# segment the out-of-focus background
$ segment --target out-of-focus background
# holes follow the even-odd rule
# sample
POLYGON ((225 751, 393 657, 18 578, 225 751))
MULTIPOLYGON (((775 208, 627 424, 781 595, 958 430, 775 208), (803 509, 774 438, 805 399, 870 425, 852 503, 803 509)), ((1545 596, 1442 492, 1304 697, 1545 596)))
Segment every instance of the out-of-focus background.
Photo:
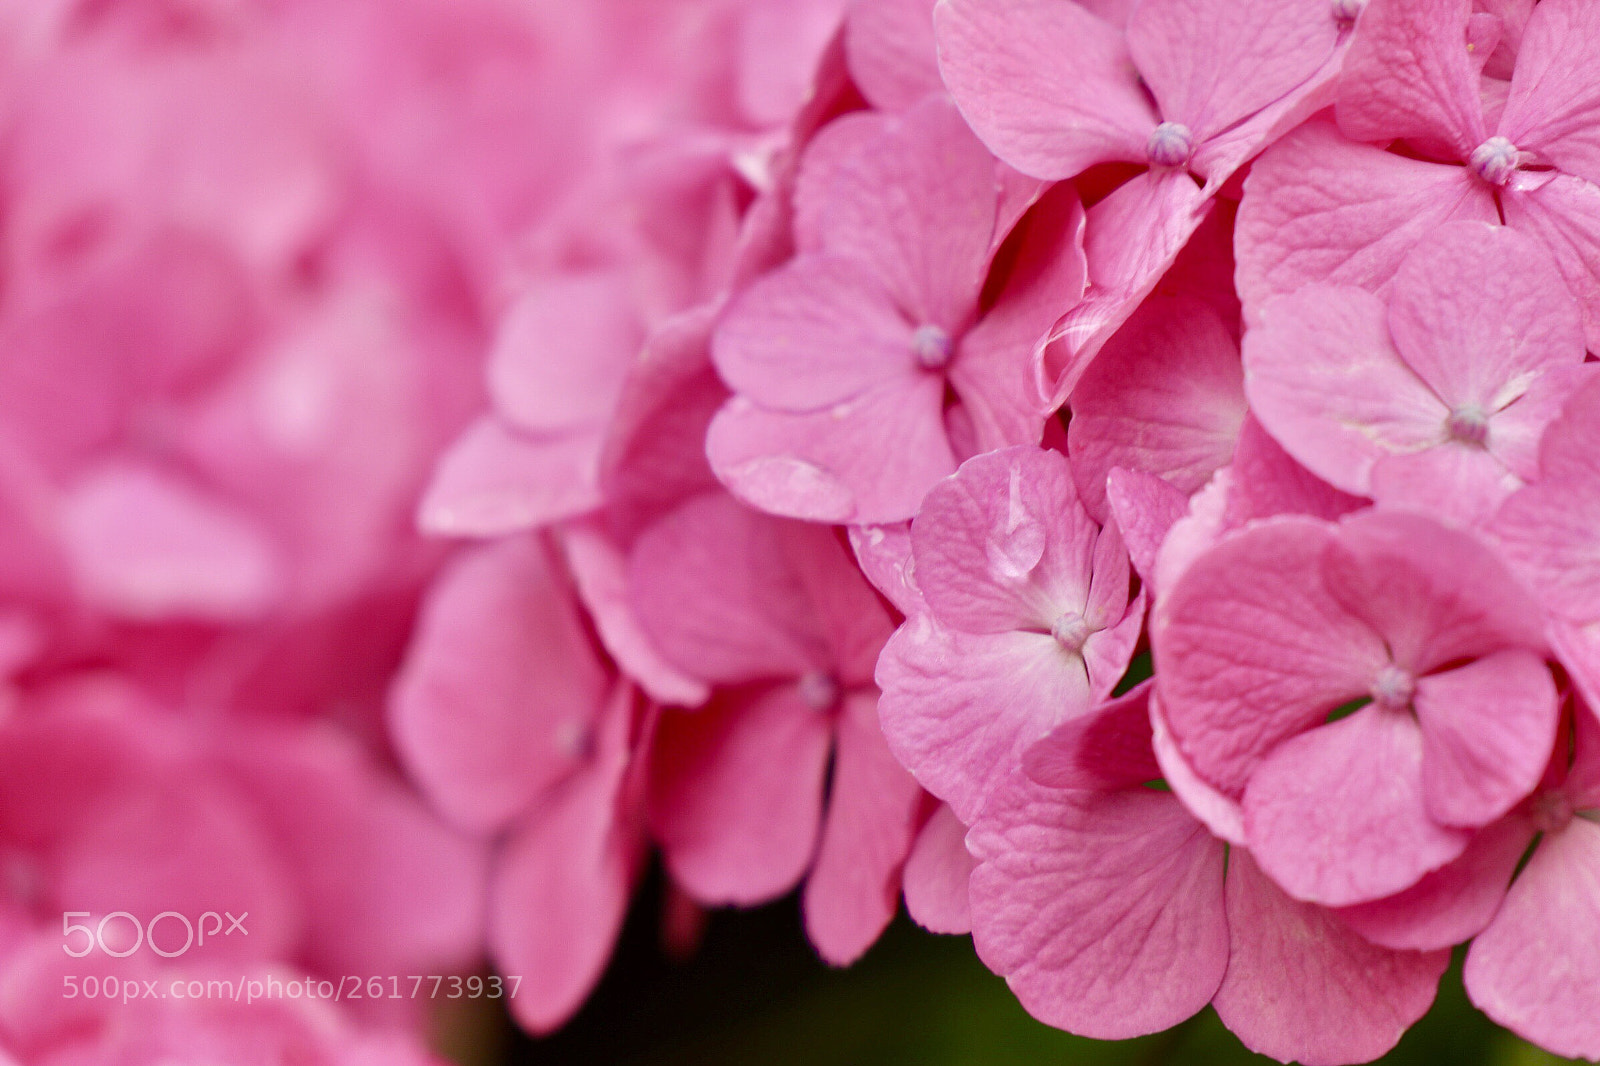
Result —
MULTIPOLYGON (((932 936, 902 916, 858 964, 846 970, 830 969, 816 957, 803 934, 797 897, 754 910, 722 910, 708 915, 694 954, 674 959, 661 935, 668 911, 659 876, 652 873, 632 913, 612 964, 591 1000, 565 1029, 545 1039, 528 1039, 492 1008, 477 1007, 455 1018, 443 1051, 467 1066, 507 1064, 641 1066, 1007 1066, 1226 1066, 1274 1062, 1246 1051, 1209 1008, 1186 1024, 1165 1033, 1130 1041, 1104 1042, 1080 1038, 1049 1028, 1026 1015, 1001 979, 988 972, 973 952, 970 937, 932 936)), ((1471 1007, 1462 989, 1459 956, 1444 978, 1434 1007, 1381 1062, 1401 1066, 1535 1066, 1572 1062, 1537 1049, 1494 1025, 1471 1007)))

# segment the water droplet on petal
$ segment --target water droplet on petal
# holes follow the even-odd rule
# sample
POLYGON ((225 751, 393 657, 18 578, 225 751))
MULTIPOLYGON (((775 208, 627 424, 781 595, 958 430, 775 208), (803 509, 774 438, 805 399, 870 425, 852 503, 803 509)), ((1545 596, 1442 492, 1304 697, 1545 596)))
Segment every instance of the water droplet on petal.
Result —
POLYGON ((1044 551, 1045 531, 1043 524, 1027 505, 1022 492, 1021 469, 1014 466, 1010 471, 1007 500, 1004 511, 993 518, 986 551, 991 575, 998 581, 1009 583, 1023 581, 1040 562, 1044 551))

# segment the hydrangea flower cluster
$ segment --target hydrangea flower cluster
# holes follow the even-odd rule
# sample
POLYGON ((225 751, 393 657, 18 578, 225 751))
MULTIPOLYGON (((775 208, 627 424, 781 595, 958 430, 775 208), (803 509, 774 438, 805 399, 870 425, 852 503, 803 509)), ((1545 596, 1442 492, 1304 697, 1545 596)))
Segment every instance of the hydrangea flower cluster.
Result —
POLYGON ((870 0, 771 5, 702 5, 731 20, 726 90, 613 144, 572 205, 538 230, 541 258, 500 326, 488 367, 489 407, 444 455, 420 512, 425 529, 476 539, 433 586, 391 709, 402 756, 439 808, 460 825, 493 832, 489 947, 501 968, 540 975, 514 1010, 534 1032, 560 1024, 598 977, 649 847, 659 848, 675 892, 700 906, 759 903, 802 885, 806 930, 825 960, 846 964, 872 943, 899 903, 930 930, 972 933, 978 953, 1041 1021, 1093 1037, 1123 1038, 1172 1026, 1209 1004, 1250 1049, 1314 1065, 1366 1061, 1383 1054, 1429 1006, 1453 947, 1467 943, 1466 990, 1491 1018, 1556 1053, 1600 1057, 1600 591, 1600 388, 1588 351, 1600 336, 1600 7, 1578 0, 870 0))
POLYGON ((505 1006, 533 1034, 563 1025, 599 980, 646 864, 659 854, 680 941, 701 909, 800 895, 807 936, 830 964, 858 959, 903 906, 930 931, 964 934, 1037 1019, 1099 1039, 1161 1031, 1209 1005, 1251 1050, 1316 1066, 1378 1058, 1428 1009, 1452 950, 1464 945, 1467 994, 1493 1020, 1557 1054, 1600 1058, 1600 370, 1600 6, 1581 0, 0 0, 0 1064, 428 1063, 421 1000, 143 998, 150 983, 465 972, 486 956, 516 991, 505 1006), (111 938, 92 971, 63 947, 61 918, 117 915, 249 913, 250 934, 170 957, 111 938), (62 980, 93 971, 139 988, 133 1002, 61 995, 62 980))
POLYGON ((0 4, 0 831, 0 1062, 33 1066, 288 1063, 339 1066, 436 1063, 424 1038, 430 998, 352 1001, 351 978, 470 973, 482 957, 487 848, 434 812, 396 767, 385 726, 386 698, 424 588, 447 552, 415 531, 414 508, 438 455, 481 403, 482 353, 525 232, 576 181, 566 162, 595 150, 602 111, 625 111, 634 97, 605 6, 396 0, 3 0, 0 4))

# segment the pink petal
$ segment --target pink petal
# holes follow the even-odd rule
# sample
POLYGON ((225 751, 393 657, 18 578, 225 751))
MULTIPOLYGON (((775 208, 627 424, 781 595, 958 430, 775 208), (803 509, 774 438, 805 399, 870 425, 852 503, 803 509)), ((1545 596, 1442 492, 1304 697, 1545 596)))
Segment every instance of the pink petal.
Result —
POLYGON ((1152 748, 1152 726, 1149 703, 1152 685, 1149 681, 1139 684, 1122 697, 1102 704, 1091 713, 1069 719, 1027 749, 1021 765, 1031 781, 1053 788, 1104 791, 1133 787, 1159 779, 1161 771, 1152 748))
POLYGON ((1340 45, 1326 52, 1323 62, 1289 92, 1247 119, 1210 137, 1196 148, 1189 167, 1206 178, 1205 191, 1209 196, 1220 192, 1242 167, 1262 151, 1334 103, 1349 33, 1340 33, 1340 45))
POLYGON ((1379 636, 1355 618, 1325 590, 1320 576, 1323 556, 1336 537, 1332 527, 1308 518, 1286 517, 1268 520, 1226 539, 1192 563, 1157 606, 1152 622, 1152 642, 1161 704, 1180 748, 1202 778, 1236 796, 1259 761, 1286 739, 1323 720, 1328 713, 1353 697, 1364 695, 1387 657, 1379 636))
POLYGON ((1036 342, 1045 335, 1064 307, 1077 303, 1085 290, 1087 266, 1080 243, 1086 218, 1074 188, 1060 183, 1024 217, 1014 259, 996 268, 1007 271, 996 303, 961 341, 959 353, 951 367, 949 380, 974 423, 978 450, 986 451, 1011 445, 1037 443, 1041 437, 1043 417, 1030 354, 1036 342))
POLYGON ((1547 834, 1510 890, 1494 922, 1476 938, 1467 957, 1463 979, 1472 1002, 1499 1023, 1557 1055, 1600 1059, 1600 1023, 1593 1009, 1592 991, 1600 981, 1600 957, 1592 948, 1600 934, 1600 825, 1578 818, 1559 831, 1547 834))
POLYGON ((1521 482, 1536 481, 1541 477, 1540 447, 1549 427, 1557 419, 1572 397, 1580 393, 1590 383, 1600 379, 1600 366, 1591 361, 1548 367, 1529 382, 1525 391, 1491 417, 1489 449, 1521 482))
POLYGON ((842 0, 759 0, 744 7, 741 12, 739 44, 739 101, 745 114, 759 126, 777 126, 789 119, 808 99, 821 57, 835 39, 843 6, 842 0))
POLYGON ((1125 540, 1132 564, 1147 586, 1153 582, 1157 555, 1161 545, 1173 524, 1186 513, 1188 502, 1183 493, 1164 480, 1151 474, 1116 467, 1110 470, 1106 482, 1106 498, 1110 515, 1125 540))
POLYGON ((785 543, 787 565, 798 578, 811 611, 826 636, 835 677, 846 689, 869 685, 882 648, 895 629, 895 620, 856 566, 850 552, 833 532, 805 526, 802 535, 791 536, 785 543))
POLYGON ((902 868, 916 835, 923 796, 915 781, 891 755, 878 726, 875 694, 857 694, 848 696, 837 723, 837 743, 826 823, 816 861, 801 897, 807 933, 823 959, 834 965, 848 965, 861 955, 883 931, 898 908, 902 868))
POLYGON ((1510 188, 1501 199, 1506 224, 1541 241, 1552 253, 1569 289, 1581 304, 1587 347, 1600 347, 1600 188, 1576 177, 1560 174, 1545 182, 1548 175, 1537 175, 1538 181, 1525 189, 1510 188))
MULTIPOLYGON (((943 625, 973 633, 996 633, 1026 628, 1047 632, 1063 611, 1088 611, 1098 531, 1079 503, 1065 458, 1057 452, 1026 445, 980 455, 931 490, 911 528, 917 581, 931 612, 943 625)), ((1125 580, 1115 615, 1101 624, 1119 618, 1127 597, 1125 580)))
MULTIPOLYGON (((883 137, 888 127, 888 115, 875 111, 857 111, 847 113, 831 121, 815 134, 805 148, 794 183, 793 202, 794 243, 799 253, 814 253, 822 250, 823 219, 829 208, 831 186, 839 171, 858 153, 867 150, 883 137)), ((867 5, 858 3, 853 9, 851 19, 867 5)), ((931 37, 932 11, 928 15, 929 32, 931 37)))
POLYGON ((908 616, 927 612, 927 606, 915 581, 910 530, 910 522, 889 525, 849 526, 849 538, 858 564, 864 576, 902 615, 908 616))
POLYGON ((95 470, 70 491, 62 507, 63 541, 82 594, 99 608, 129 619, 149 621, 172 617, 223 620, 247 619, 265 612, 280 595, 282 559, 257 523, 206 493, 155 468, 130 465, 108 465, 95 470))
POLYGON ((792 682, 753 692, 724 692, 702 711, 666 713, 659 724, 653 759, 650 802, 652 826, 674 880, 700 903, 751 905, 778 897, 796 885, 813 857, 821 822, 824 779, 833 734, 828 717, 807 705, 792 682))
POLYGON ((1068 436, 1073 475, 1087 509, 1103 521, 1107 512, 1105 478, 1114 466, 1156 475, 1187 496, 1199 489, 1215 470, 1229 461, 1246 409, 1237 343, 1215 311, 1196 298, 1152 296, 1108 342, 1071 394, 1068 436))
POLYGON ((565 274, 536 283, 503 317, 487 366, 487 382, 492 400, 500 414, 524 431, 550 433, 596 424, 611 415, 626 367, 636 358, 644 337, 628 278, 620 270, 565 274))
POLYGON ((1522 489, 1506 501, 1488 530, 1514 568, 1537 590, 1545 606, 1573 620, 1586 620, 1596 615, 1596 593, 1600 588, 1600 509, 1600 385, 1587 388, 1570 399, 1566 415, 1551 425, 1544 436, 1541 452, 1544 481, 1522 489))
POLYGON ((965 846, 967 827, 958 820, 948 806, 940 805, 919 833, 906 862, 903 873, 904 893, 907 912, 918 924, 932 932, 948 934, 965 934, 971 930, 968 884, 975 863, 965 846))
POLYGON ((1481 526, 1493 516, 1503 501, 1520 485, 1520 480, 1494 455, 1483 447, 1455 441, 1446 441, 1418 452, 1385 455, 1373 463, 1367 493, 1380 505, 1401 507, 1430 514, 1442 521, 1467 528, 1481 526))
POLYGON ((974 945, 987 966, 1002 975, 1029 1013, 1048 1024, 1097 1039, 1121 1039, 1166 1028, 1192 1015, 1212 999, 1227 967, 1227 929, 1222 892, 1225 849, 1169 795, 1139 787, 1111 792, 1064 791, 1037 784, 1019 773, 997 794, 969 835, 969 846, 980 863, 970 883, 974 945))
MULTIPOLYGON (((1127 604, 1125 613, 1115 625, 1092 634, 1086 643, 1082 653, 1089 675, 1092 693, 1097 702, 1108 699, 1127 673, 1144 633, 1149 593, 1143 589, 1127 604)), ((1129 572, 1124 554, 1120 570, 1125 587, 1129 572)), ((1115 539, 1103 534, 1101 543, 1115 539)), ((1120 553, 1125 552, 1118 543, 1115 549, 1120 553)), ((1114 527, 1107 534, 1115 533, 1114 527)))
POLYGON ((1369 510, 1343 519, 1338 546, 1325 557, 1324 577, 1329 590, 1352 615, 1362 619, 1383 637, 1395 662, 1419 676, 1447 664, 1516 646, 1542 653, 1545 645, 1536 602, 1509 573, 1500 558, 1474 535, 1442 526, 1418 514, 1369 510))
POLYGON ((987 799, 1031 745, 1062 722, 1089 711, 1094 701, 1086 667, 1075 657, 1067 655, 1049 634, 1017 632, 975 636, 947 629, 922 615, 908 620, 887 644, 878 665, 877 680, 883 692, 879 708, 883 728, 894 752, 928 790, 948 803, 963 822, 977 817, 987 799))
MULTIPOLYGON (((98 918, 121 909, 146 919, 169 909, 196 918, 207 911, 249 913, 251 937, 207 942, 213 958, 281 958, 298 946, 308 915, 285 854, 275 849, 265 829, 236 794, 223 787, 213 774, 174 767, 122 794, 50 849, 46 888, 53 909, 90 911, 98 918)), ((121 923, 111 922, 108 935, 121 923)), ((181 932, 171 933, 181 944, 181 932)))
POLYGON ((953 104, 942 94, 925 100, 890 122, 882 137, 835 168, 821 222, 821 242, 827 252, 853 258, 867 265, 914 325, 933 324, 953 334, 967 325, 976 308, 995 233, 999 187, 995 161, 970 130, 953 104))
POLYGON ((711 419, 729 395, 710 360, 710 342, 715 306, 703 306, 666 320, 656 329, 628 373, 601 451, 601 483, 609 505, 608 518, 615 532, 631 534, 693 494, 716 486, 716 480, 704 455, 704 437, 711 419))
POLYGON ((642 843, 617 806, 628 750, 616 734, 625 732, 631 708, 614 700, 602 729, 599 760, 565 783, 557 795, 512 834, 500 856, 491 882, 489 905, 491 954, 498 972, 526 976, 508 1006, 519 1023, 535 1034, 553 1031, 574 1014, 603 971, 624 918, 642 843))
POLYGON ((1372 945, 1342 927, 1329 911, 1290 899, 1259 870, 1249 854, 1237 849, 1230 853, 1227 880, 1227 912, 1232 941, 1227 974, 1213 1004, 1222 1020, 1252 1051, 1309 1066, 1334 1066, 1380 1058, 1428 1010, 1449 959, 1449 952, 1394 952, 1372 945))
POLYGON ((1579 626, 1559 621, 1550 625, 1551 644, 1561 663, 1571 673, 1574 683, 1591 709, 1600 708, 1600 623, 1579 626))
POLYGON ((694 707, 706 701, 710 693, 709 685, 667 663, 644 629, 631 604, 627 584, 627 559, 597 520, 565 523, 560 531, 560 541, 578 593, 594 625, 599 638, 623 674, 639 685, 651 698, 666 705, 694 707))
POLYGON ((1126 182, 1089 210, 1085 249, 1091 286, 1084 300, 1061 318, 1034 354, 1038 388, 1050 411, 1062 406, 1093 359, 1157 284, 1212 208, 1195 182, 1180 169, 1149 171, 1126 182))
POLYGON ((1145 0, 1135 8, 1127 27, 1128 47, 1165 120, 1184 123, 1198 142, 1207 140, 1284 97, 1310 77, 1332 54, 1340 30, 1327 5, 1320 0, 1145 0))
POLYGON ((1403 360, 1390 342, 1383 302, 1356 288, 1313 285, 1269 302, 1244 340, 1245 389, 1253 414, 1286 451, 1317 475, 1345 492, 1369 494, 1372 466, 1385 455, 1416 451, 1443 442, 1449 410, 1403 360))
POLYGON ((438 807, 458 823, 477 829, 497 828, 526 807, 537 795, 579 767, 608 683, 584 631, 577 607, 552 571, 543 543, 531 537, 509 538, 458 556, 431 591, 393 695, 391 728, 404 761, 438 807))
POLYGON ((1507 818, 1478 832, 1459 858, 1422 878, 1416 885, 1393 896, 1336 910, 1339 919, 1361 936, 1374 944, 1398 950, 1438 950, 1466 942, 1487 927, 1501 906, 1513 874, 1533 838, 1533 829, 1522 818, 1507 818))
POLYGON ((1453 670, 1419 679, 1414 704, 1424 734, 1422 781, 1429 816, 1442 824, 1473 827, 1485 825, 1505 814, 1537 787, 1554 750, 1560 709, 1555 684, 1543 659, 1528 652, 1512 650, 1494 654, 1453 670))
POLYGON ((1157 693, 1151 692, 1149 702, 1152 731, 1152 747, 1163 779, 1187 809, 1219 839, 1231 844, 1243 846, 1245 842, 1242 810, 1237 800, 1220 792, 1197 775, 1174 741, 1157 693))
POLYGON ((724 315, 713 340, 713 357, 728 386, 769 408, 795 412, 813 411, 855 396, 879 384, 917 373, 913 343, 914 327, 895 306, 881 279, 865 263, 825 253, 802 257, 755 282, 736 297, 724 315))
POLYGON ((636 542, 629 563, 630 602, 641 625, 668 662, 691 675, 716 684, 735 684, 778 678, 794 678, 833 666, 828 636, 807 597, 804 578, 791 559, 792 544, 830 535, 827 531, 755 513, 719 491, 693 498, 643 533, 636 542))
POLYGON ((1229 527, 1235 528, 1255 519, 1282 514, 1303 514, 1328 520, 1334 520, 1366 506, 1368 501, 1339 491, 1313 474, 1287 454, 1252 415, 1247 417, 1240 431, 1231 466, 1224 520, 1229 527))
POLYGON ((408 790, 377 769, 351 740, 327 730, 297 735, 256 732, 226 754, 232 772, 253 799, 261 820, 290 864, 307 905, 307 943, 311 963, 324 972, 404 970, 431 966, 453 968, 474 963, 482 950, 486 848, 451 831, 408 790))
POLYGON ((929 93, 944 89, 939 74, 933 28, 934 3, 929 0, 855 0, 850 7, 845 24, 845 43, 853 80, 873 107, 887 111, 905 110, 929 93))
POLYGON ((1471 838, 1469 833, 1437 825, 1426 814, 1423 787, 1423 735, 1410 715, 1370 705, 1352 715, 1287 740, 1266 757, 1252 776, 1243 798, 1246 834, 1252 853, 1265 872, 1294 898, 1341 907, 1388 896, 1414 885, 1422 876, 1458 858, 1471 838))
POLYGON ((1240 210, 1236 237, 1237 283, 1248 326, 1257 323, 1262 308, 1272 296, 1291 293, 1309 283, 1356 285, 1382 296, 1409 250, 1424 236, 1448 221, 1461 218, 1497 223, 1500 215, 1484 184, 1465 168, 1422 162, 1347 141, 1329 124, 1315 121, 1286 136, 1254 162, 1240 210))
POLYGON ((931 374, 882 386, 828 410, 802 415, 766 411, 736 397, 712 421, 705 446, 714 470, 735 495, 764 511, 812 521, 863 524, 889 523, 911 518, 928 489, 957 466, 942 418, 943 382, 931 374))
POLYGON ((1340 129, 1357 141, 1386 142, 1393 139, 1422 139, 1446 144, 1464 161, 1488 136, 1472 56, 1465 46, 1472 7, 1470 0, 1373 0, 1364 8, 1343 68, 1337 112, 1340 129))
POLYGON ((1510 93, 1498 132, 1512 141, 1519 149, 1535 153, 1540 161, 1590 182, 1600 181, 1600 137, 1594 132, 1600 120, 1600 82, 1592 74, 1600 60, 1600 26, 1594 6, 1571 0, 1559 0, 1535 6, 1527 22, 1517 55, 1510 93))
POLYGON ((1584 328, 1576 302, 1570 297, 1548 251, 1536 241, 1507 227, 1462 221, 1443 226, 1409 254, 1396 276, 1387 320, 1395 345, 1407 363, 1452 409, 1473 405, 1488 413, 1498 411, 1528 375, 1553 367, 1583 362, 1584 328))
POLYGON ((1027 174, 1050 180, 1072 177, 1098 162, 1145 162, 1146 141, 1157 120, 1138 88, 1138 76, 1120 31, 1078 5, 1047 0, 953 0, 934 9, 941 74, 973 129, 998 157, 1027 174))
POLYGON ((593 429, 581 429, 560 436, 537 438, 516 434, 494 415, 483 415, 442 456, 419 508, 418 524, 427 533, 446 536, 498 536, 546 525, 596 509, 602 502, 597 470, 602 437, 593 429))

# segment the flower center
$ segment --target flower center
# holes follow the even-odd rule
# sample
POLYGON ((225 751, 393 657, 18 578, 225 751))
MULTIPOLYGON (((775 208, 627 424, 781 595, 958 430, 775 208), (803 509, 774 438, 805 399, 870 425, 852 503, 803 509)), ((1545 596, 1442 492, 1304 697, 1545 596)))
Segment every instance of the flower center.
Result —
POLYGON ((819 712, 827 711, 835 707, 841 696, 840 686, 834 678, 825 672, 815 671, 801 677, 797 683, 798 694, 804 703, 812 709, 819 712))
POLYGON ((1514 144, 1503 136, 1494 136, 1483 142, 1472 153, 1469 163, 1474 172, 1484 181, 1495 186, 1504 186, 1519 167, 1520 153, 1514 144))
POLYGON ((949 333, 939 326, 931 324, 925 324, 918 327, 912 335, 912 349, 918 365, 925 370, 932 371, 943 370, 950 363, 953 353, 953 343, 949 333))
POLYGON ((1150 165, 1158 167, 1178 167, 1188 163, 1194 148, 1191 130, 1181 123, 1163 122, 1153 130, 1147 143, 1147 154, 1150 165))
POLYGON ((1415 681, 1410 673, 1391 663, 1382 669, 1372 683, 1370 691, 1373 702, 1380 707, 1387 710, 1400 710, 1409 706, 1415 691, 1415 681))
POLYGON ((1483 448, 1487 442, 1489 427, 1488 417, 1480 407, 1472 405, 1459 408, 1451 412, 1446 421, 1446 428, 1451 439, 1463 443, 1483 448))
POLYGON ((1365 0, 1332 0, 1331 5, 1332 16, 1338 25, 1345 26, 1353 24, 1365 6, 1365 0))
POLYGON ((1051 634, 1063 648, 1074 654, 1080 653, 1087 641, 1094 631, 1089 622, 1080 612, 1068 611, 1060 615, 1051 626, 1051 634))

